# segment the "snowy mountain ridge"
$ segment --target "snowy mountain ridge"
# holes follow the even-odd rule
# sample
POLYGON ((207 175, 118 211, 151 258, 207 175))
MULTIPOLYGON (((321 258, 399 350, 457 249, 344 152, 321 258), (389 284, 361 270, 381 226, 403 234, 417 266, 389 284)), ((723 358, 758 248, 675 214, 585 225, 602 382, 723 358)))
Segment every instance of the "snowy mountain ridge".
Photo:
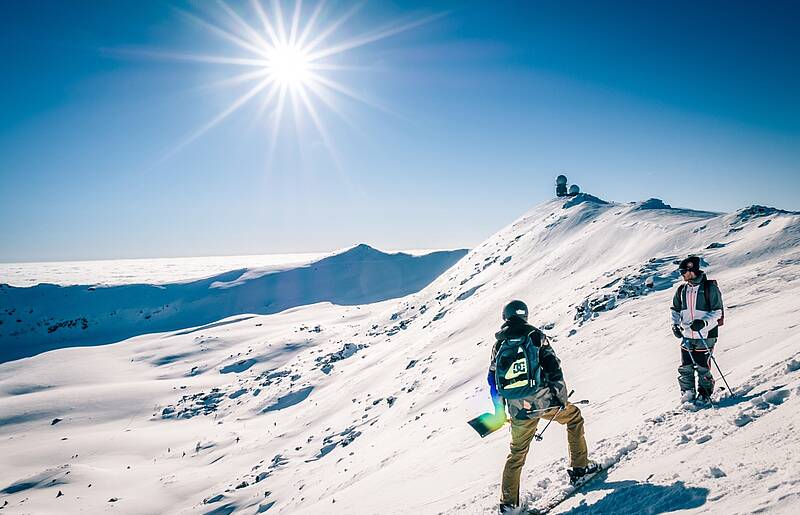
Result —
MULTIPOLYGON (((464 421, 490 408, 485 376, 502 305, 516 297, 527 302, 532 322, 550 334, 570 388, 591 403, 583 408, 591 457, 613 466, 602 480, 563 506, 560 513, 711 513, 797 512, 800 452, 793 435, 800 420, 800 352, 797 345, 800 283, 800 214, 756 207, 725 214, 676 209, 654 202, 621 204, 582 195, 539 205, 482 243, 424 289, 405 298, 364 305, 340 306, 322 303, 264 316, 236 316, 196 329, 147 335, 104 347, 63 349, 0 365, 0 450, 8 459, 0 471, 0 504, 18 512, 238 513, 490 513, 498 503, 500 474, 510 438, 504 429, 481 441, 464 421), (678 346, 669 329, 669 305, 678 279, 674 262, 692 252, 701 255, 709 275, 720 283, 727 310, 716 355, 738 397, 721 399, 717 409, 691 413, 679 408, 677 383, 678 346)), ((532 503, 566 484, 564 429, 554 424, 542 442, 534 442, 522 477, 526 503, 532 503)))
POLYGON ((360 244, 310 263, 277 270, 273 267, 234 270, 201 279, 163 284, 133 284, 112 286, 92 285, 61 286, 46 284, 21 288, 0 284, 0 362, 30 356, 42 351, 65 346, 111 343, 141 334, 188 328, 214 322, 233 315, 274 313, 293 307, 326 301, 344 305, 364 304, 403 296, 421 289, 465 254, 466 250, 439 251, 417 256, 404 253, 384 253, 365 244, 360 244))

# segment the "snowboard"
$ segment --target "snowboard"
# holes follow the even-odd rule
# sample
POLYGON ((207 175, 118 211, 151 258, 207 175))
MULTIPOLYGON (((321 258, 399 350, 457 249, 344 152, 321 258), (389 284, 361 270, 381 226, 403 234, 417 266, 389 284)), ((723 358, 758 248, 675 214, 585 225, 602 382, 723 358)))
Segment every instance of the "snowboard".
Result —
POLYGON ((466 422, 483 438, 503 427, 506 422, 506 417, 498 417, 493 413, 486 412, 466 422))

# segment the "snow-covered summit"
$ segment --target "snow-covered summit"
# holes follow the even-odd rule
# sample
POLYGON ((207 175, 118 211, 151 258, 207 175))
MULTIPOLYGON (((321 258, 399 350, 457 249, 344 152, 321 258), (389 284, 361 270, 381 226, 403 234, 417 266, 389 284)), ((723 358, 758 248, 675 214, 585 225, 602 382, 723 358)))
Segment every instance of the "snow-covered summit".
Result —
POLYGON ((733 221, 736 223, 744 223, 757 218, 769 217, 773 215, 781 214, 786 215, 798 215, 800 212, 795 212, 783 210, 777 208, 759 205, 753 205, 739 210, 732 216, 734 217, 733 221))
MULTIPOLYGON (((10 509, 47 512, 122 510, 127 513, 489 513, 497 504, 500 474, 510 438, 503 430, 482 441, 464 421, 491 407, 484 378, 502 307, 509 299, 522 298, 530 308, 531 322, 549 332, 575 399, 589 398, 583 409, 591 457, 614 466, 604 479, 560 509, 569 513, 632 513, 644 506, 653 512, 722 513, 796 513, 800 449, 789 431, 800 423, 800 351, 797 346, 797 321, 800 316, 800 215, 780 212, 734 223, 738 216, 677 209, 637 209, 637 205, 585 200, 567 207, 562 198, 539 205, 486 240, 422 290, 402 298, 367 305, 298 307, 275 315, 230 318, 198 328, 143 336, 106 347, 63 349, 0 366, 0 450, 12 466, 0 468, 0 490, 10 509), (669 306, 677 282, 676 261, 690 253, 701 254, 709 275, 720 283, 726 307, 726 318, 716 355, 738 397, 722 399, 718 409, 691 413, 679 409, 677 384, 678 345, 669 328, 669 306)), ((534 443, 522 478, 527 503, 566 485, 564 431, 554 424, 543 441, 534 443)))
POLYGON ((635 204, 636 209, 640 210, 655 209, 672 209, 672 206, 663 202, 661 199, 653 198, 648 199, 648 200, 641 202, 635 204))
POLYGON ((334 255, 325 259, 329 260, 340 261, 345 261, 375 258, 381 258, 388 255, 364 243, 360 243, 349 248, 340 253, 334 255))
POLYGON ((579 193, 564 203, 563 208, 566 209, 585 203, 589 203, 595 205, 608 205, 609 202, 587 193, 579 193))

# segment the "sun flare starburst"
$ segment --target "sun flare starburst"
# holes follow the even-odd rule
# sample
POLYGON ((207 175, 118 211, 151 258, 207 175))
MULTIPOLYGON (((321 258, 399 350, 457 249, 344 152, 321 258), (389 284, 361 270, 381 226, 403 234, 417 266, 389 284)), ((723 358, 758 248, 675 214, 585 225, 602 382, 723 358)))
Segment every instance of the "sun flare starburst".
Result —
POLYGON ((310 84, 310 74, 308 54, 303 49, 296 46, 284 45, 274 48, 266 65, 267 72, 267 76, 271 77, 281 85, 297 87, 310 84))
POLYGON ((338 163, 331 137, 323 124, 322 107, 352 125, 336 101, 343 97, 389 112, 386 108, 358 93, 332 76, 332 72, 345 72, 351 68, 340 63, 341 54, 430 22, 441 15, 395 21, 356 37, 335 41, 336 34, 358 11, 362 4, 357 4, 325 25, 321 23, 326 3, 322 0, 310 9, 304 9, 302 0, 295 0, 290 17, 284 14, 284 3, 278 0, 267 1, 250 0, 247 12, 239 12, 223 2, 219 2, 221 19, 212 22, 194 13, 180 11, 183 16, 236 48, 236 52, 227 55, 157 54, 164 57, 247 69, 216 84, 220 86, 240 87, 245 84, 246 90, 231 102, 229 106, 185 138, 169 155, 178 151, 216 126, 235 112, 258 97, 262 99, 258 112, 268 115, 271 125, 269 155, 271 160, 289 103, 295 121, 305 116, 309 119, 332 158, 338 163))

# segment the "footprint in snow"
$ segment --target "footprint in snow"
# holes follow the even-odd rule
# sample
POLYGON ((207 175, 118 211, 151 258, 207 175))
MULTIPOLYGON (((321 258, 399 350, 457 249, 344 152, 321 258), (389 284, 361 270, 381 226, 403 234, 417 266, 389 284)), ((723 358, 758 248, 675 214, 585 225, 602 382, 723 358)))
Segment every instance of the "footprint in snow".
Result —
POLYGON ((737 427, 743 427, 784 402, 791 394, 789 391, 782 387, 776 389, 754 397, 750 399, 750 406, 744 407, 731 419, 731 423, 737 427))
POLYGON ((738 427, 742 427, 753 421, 753 419, 750 415, 743 411, 733 418, 732 423, 738 427))
POLYGON ((770 404, 775 405, 780 405, 790 396, 790 392, 784 389, 778 389, 780 390, 771 391, 766 393, 762 396, 765 401, 770 404))

